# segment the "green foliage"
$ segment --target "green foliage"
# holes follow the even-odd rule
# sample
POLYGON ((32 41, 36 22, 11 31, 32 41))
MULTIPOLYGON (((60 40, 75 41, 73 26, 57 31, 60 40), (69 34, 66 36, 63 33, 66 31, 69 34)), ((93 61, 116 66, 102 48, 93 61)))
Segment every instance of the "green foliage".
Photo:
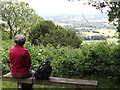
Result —
POLYGON ((9 39, 9 33, 6 31, 2 31, 2 40, 6 40, 9 39))
POLYGON ((52 21, 46 20, 44 20, 40 22, 35 26, 33 27, 29 33, 29 40, 30 40, 32 44, 37 45, 41 42, 41 41, 40 37, 45 36, 46 33, 49 33, 50 30, 55 30, 56 26, 55 25, 52 21))
POLYGON ((82 79, 93 80, 97 80, 98 82, 98 88, 120 88, 120 86, 118 82, 115 81, 117 81, 114 77, 113 79, 109 78, 106 78, 99 76, 87 76, 84 78, 82 79))
POLYGON ((68 30, 52 30, 48 33, 50 34, 46 34, 44 35, 46 36, 41 38, 41 42, 45 47, 48 43, 51 44, 56 47, 56 46, 60 45, 61 46, 70 46, 75 48, 79 48, 81 43, 82 43, 82 40, 78 37, 74 31, 68 30))
POLYGON ((29 34, 29 40, 30 40, 32 44, 37 45, 43 44, 45 47, 47 44, 51 44, 56 47, 57 45, 64 46, 69 46, 77 48, 79 48, 81 43, 82 43, 82 40, 76 35, 75 31, 70 30, 66 30, 63 28, 59 26, 56 26, 53 22, 48 20, 45 20, 41 22, 34 27, 33 28, 29 34))
MULTIPOLYGON (((36 70, 40 64, 46 60, 50 60, 52 63, 53 70, 52 72, 52 76, 65 77, 79 77, 95 75, 101 76, 107 78, 117 78, 118 82, 120 79, 120 58, 120 45, 110 44, 106 43, 108 42, 103 42, 89 45, 85 44, 79 48, 75 49, 75 48, 63 46, 62 48, 59 44, 56 48, 50 44, 48 44, 45 48, 43 45, 37 46, 32 45, 28 42, 25 42, 27 43, 23 46, 26 47, 28 49, 31 55, 32 61, 32 70, 36 70)), ((3 64, 2 63, 3 69, 3 74, 9 72, 9 63, 10 65, 9 58, 9 51, 11 47, 10 45, 14 45, 14 44, 3 42, 3 48, 1 51, 2 60, 3 64)))
POLYGON ((2 63, 2 71, 3 69, 2 73, 4 74, 9 72, 7 71, 10 71, 10 67, 9 54, 10 49, 12 48, 14 44, 13 43, 11 40, 7 40, 5 41, 1 41, 2 45, 2 48, 0 48, 0 55, 2 63))
POLYGON ((3 23, 1 23, 0 25, 1 29, 0 27, 1 37, 2 40, 7 40, 9 37, 9 32, 4 29, 8 27, 3 23))
POLYGON ((0 15, 3 22, 7 22, 6 23, 9 28, 8 31, 9 29, 9 37, 11 40, 14 36, 15 35, 22 32, 23 33, 24 33, 30 29, 31 27, 35 25, 35 23, 41 21, 39 20, 44 20, 36 14, 35 15, 35 11, 31 8, 30 8, 28 3, 23 2, 11 1, 0 1, 0 15))
POLYGON ((109 19, 107 19, 111 22, 115 19, 117 18, 118 10, 119 12, 119 7, 117 6, 117 2, 111 2, 111 4, 109 8, 110 8, 109 12, 108 13, 109 19))

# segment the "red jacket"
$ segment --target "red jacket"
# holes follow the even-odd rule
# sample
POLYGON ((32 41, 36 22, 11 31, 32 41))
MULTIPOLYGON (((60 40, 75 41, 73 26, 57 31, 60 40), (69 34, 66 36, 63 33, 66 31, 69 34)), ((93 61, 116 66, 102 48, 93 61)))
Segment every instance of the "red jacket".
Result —
POLYGON ((11 73, 17 75, 24 75, 29 73, 31 71, 29 71, 31 64, 31 60, 30 55, 27 49, 26 50, 23 46, 17 45, 13 47, 10 51, 10 57, 11 69, 11 73))

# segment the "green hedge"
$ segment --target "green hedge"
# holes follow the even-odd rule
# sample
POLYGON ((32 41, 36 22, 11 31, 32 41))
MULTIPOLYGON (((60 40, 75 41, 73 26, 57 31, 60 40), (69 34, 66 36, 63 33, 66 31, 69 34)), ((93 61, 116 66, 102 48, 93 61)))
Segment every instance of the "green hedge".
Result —
MULTIPOLYGON (((25 46, 29 51, 31 53, 32 63, 32 69, 35 70, 36 70, 39 65, 44 61, 46 60, 50 60, 52 63, 53 72, 52 70, 52 76, 65 77, 79 77, 91 75, 97 75, 109 78, 117 77, 118 79, 120 76, 120 45, 113 44, 109 44, 106 42, 102 42, 95 44, 89 44, 91 45, 85 44, 80 47, 81 48, 75 49, 71 47, 63 47, 57 46, 56 48, 49 44, 45 47, 43 45, 37 46, 32 46, 28 41, 25 45, 25 46)), ((15 44, 11 44, 4 42, 3 45, 1 56, 2 56, 2 60, 3 64, 2 63, 3 73, 4 74, 8 72, 9 72, 9 52, 10 48, 15 44)))

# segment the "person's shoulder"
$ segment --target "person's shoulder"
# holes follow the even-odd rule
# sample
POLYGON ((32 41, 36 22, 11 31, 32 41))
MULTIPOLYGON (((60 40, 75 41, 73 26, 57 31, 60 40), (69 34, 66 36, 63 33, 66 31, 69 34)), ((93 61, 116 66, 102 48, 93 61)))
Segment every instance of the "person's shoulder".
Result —
POLYGON ((29 50, 23 47, 17 47, 13 46, 15 47, 11 48, 11 50, 15 50, 22 51, 27 51, 29 50))
POLYGON ((24 48, 22 50, 28 51, 28 49, 24 48))
POLYGON ((28 50, 29 49, 24 48, 23 50, 26 54, 30 54, 28 50))
POLYGON ((28 49, 24 48, 23 50, 25 53, 29 53, 28 49))

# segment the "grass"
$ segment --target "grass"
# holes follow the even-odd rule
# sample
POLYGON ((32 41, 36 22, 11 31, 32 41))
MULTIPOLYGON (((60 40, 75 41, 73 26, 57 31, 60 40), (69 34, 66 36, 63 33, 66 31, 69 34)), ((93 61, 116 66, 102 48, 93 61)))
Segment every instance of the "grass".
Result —
POLYGON ((12 83, 8 81, 2 81, 2 88, 17 88, 17 83, 13 82, 12 83))
POLYGON ((93 31, 98 31, 99 33, 86 32, 82 32, 82 33, 87 35, 87 36, 100 35, 108 36, 112 37, 113 36, 117 36, 116 31, 117 30, 105 29, 97 29, 99 30, 95 30, 93 31))
POLYGON ((116 30, 106 29, 99 29, 94 31, 99 31, 100 33, 101 34, 107 36, 108 36, 108 35, 112 37, 112 36, 116 36, 117 34, 116 35, 116 30))
MULTIPOLYGON (((2 87, 3 89, 8 88, 12 88, 10 89, 15 88, 13 89, 17 90, 17 83, 16 82, 12 82, 12 83, 8 81, 2 81, 2 87)), ((35 85, 32 87, 37 88, 49 89, 58 88, 63 88, 65 87, 61 87, 53 86, 55 87, 51 86, 41 85, 35 85)))
POLYGON ((83 44, 86 43, 84 44, 88 43, 86 44, 91 44, 99 42, 107 41, 109 43, 113 43, 117 44, 118 43, 118 39, 116 38, 109 38, 106 40, 85 40, 84 39, 83 44))

